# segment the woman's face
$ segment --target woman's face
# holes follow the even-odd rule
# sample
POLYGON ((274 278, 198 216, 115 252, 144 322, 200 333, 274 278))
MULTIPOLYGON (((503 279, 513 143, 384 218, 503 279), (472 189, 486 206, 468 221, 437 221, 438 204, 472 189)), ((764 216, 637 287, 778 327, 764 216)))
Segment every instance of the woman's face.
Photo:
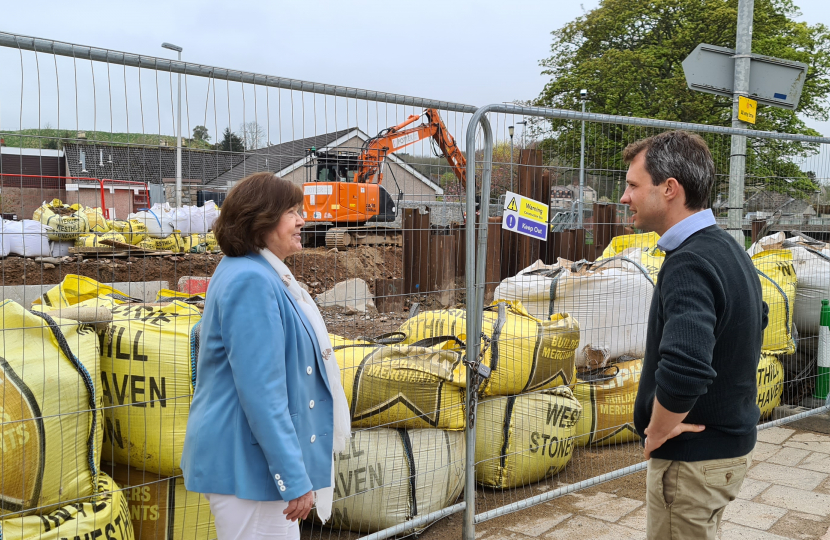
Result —
POLYGON ((288 256, 298 252, 302 250, 301 233, 301 228, 305 223, 302 217, 302 204, 290 209, 284 213, 275 227, 266 235, 265 239, 266 247, 282 261, 288 256))

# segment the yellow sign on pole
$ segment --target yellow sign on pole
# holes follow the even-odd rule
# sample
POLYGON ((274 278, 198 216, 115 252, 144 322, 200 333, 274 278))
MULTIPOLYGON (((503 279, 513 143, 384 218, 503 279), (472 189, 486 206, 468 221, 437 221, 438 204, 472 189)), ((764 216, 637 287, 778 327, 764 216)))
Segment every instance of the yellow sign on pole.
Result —
POLYGON ((755 124, 756 122, 757 101, 741 96, 739 96, 739 112, 738 116, 740 120, 748 123, 755 124))

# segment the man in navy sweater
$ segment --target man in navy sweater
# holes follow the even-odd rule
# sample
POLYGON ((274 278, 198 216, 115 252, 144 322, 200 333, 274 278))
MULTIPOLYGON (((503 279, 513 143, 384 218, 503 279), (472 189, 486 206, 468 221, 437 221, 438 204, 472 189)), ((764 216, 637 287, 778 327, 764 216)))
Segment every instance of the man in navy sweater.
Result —
POLYGON ((633 212, 633 225, 641 231, 654 231, 662 236, 657 246, 667 253, 656 284, 649 315, 645 358, 634 410, 634 423, 644 442, 644 453, 647 460, 647 533, 649 539, 714 539, 726 505, 737 496, 746 473, 756 441, 756 427, 760 414, 757 401, 756 375, 768 310, 763 300, 759 279, 747 253, 730 235, 718 227, 708 204, 715 173, 714 163, 705 141, 696 134, 674 130, 630 144, 622 154, 629 166, 626 189, 621 201, 633 212))

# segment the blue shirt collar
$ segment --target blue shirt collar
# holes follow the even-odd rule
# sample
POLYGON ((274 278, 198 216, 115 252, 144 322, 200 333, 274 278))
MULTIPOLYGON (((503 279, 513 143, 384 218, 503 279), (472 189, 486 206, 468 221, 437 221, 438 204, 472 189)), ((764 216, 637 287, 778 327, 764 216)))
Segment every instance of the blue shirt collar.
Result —
POLYGON ((657 244, 658 248, 664 251, 671 251, 678 248, 685 240, 695 233, 705 228, 717 224, 711 208, 693 214, 672 226, 660 239, 657 244))

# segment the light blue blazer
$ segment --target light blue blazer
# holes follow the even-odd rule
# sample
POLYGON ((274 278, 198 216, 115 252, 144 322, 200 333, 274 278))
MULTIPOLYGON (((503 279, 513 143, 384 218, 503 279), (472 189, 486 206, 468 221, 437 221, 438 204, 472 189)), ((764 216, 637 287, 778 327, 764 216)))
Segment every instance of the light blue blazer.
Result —
POLYGON ((320 349, 311 325, 271 265, 258 253, 241 257, 224 257, 212 277, 207 294, 202 321, 195 390, 190 410, 181 463, 186 488, 193 492, 226 494, 257 501, 289 500, 331 484, 333 417, 332 398, 320 349))

